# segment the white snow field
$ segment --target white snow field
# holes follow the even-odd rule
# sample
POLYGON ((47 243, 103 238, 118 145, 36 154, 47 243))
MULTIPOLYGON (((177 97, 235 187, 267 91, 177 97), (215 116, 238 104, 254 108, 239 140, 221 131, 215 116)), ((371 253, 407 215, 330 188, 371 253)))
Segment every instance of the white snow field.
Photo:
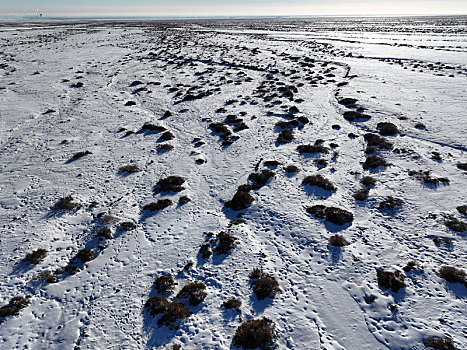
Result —
MULTIPOLYGON (((268 318, 274 323, 277 349, 428 349, 467 349, 466 233, 467 229, 467 17, 348 18, 151 21, 1 23, 0 32, 0 349, 179 349, 239 349, 241 344, 233 340, 238 327, 246 320, 268 318), (182 303, 191 315, 163 325, 164 312, 151 315, 144 303, 155 296, 182 303), (260 300, 248 275, 256 267, 277 280, 280 290, 260 300), (205 284, 198 305, 176 294, 194 280, 205 284), (161 275, 174 277, 173 292, 160 295, 153 282, 161 275), (157 187, 159 180, 176 175, 185 181, 168 189, 157 187), (223 250, 218 247, 221 231, 237 238, 223 250), (226 308, 221 304, 232 296, 242 301, 238 310, 226 308), (328 239, 339 234, 350 244, 337 248, 328 239), (120 168, 129 164, 135 172, 121 172, 120 168), (213 254, 203 259, 202 246, 213 254), (318 205, 343 209, 335 213, 318 205), (375 183, 359 182, 370 175, 375 183), (157 210, 142 209, 151 202, 157 210)), ((274 347, 263 341, 262 349, 274 347)))

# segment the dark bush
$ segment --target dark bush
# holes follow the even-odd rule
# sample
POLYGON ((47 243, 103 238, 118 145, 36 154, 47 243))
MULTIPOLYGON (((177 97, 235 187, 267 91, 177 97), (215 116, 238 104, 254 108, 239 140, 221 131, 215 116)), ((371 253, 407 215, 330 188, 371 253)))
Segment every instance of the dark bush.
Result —
POLYGON ((211 247, 209 243, 204 243, 200 248, 199 253, 203 259, 205 259, 209 258, 212 254, 212 252, 211 247))
POLYGON ((172 303, 165 298, 159 296, 155 296, 148 299, 148 300, 145 304, 147 311, 154 317, 155 315, 162 314, 161 318, 157 321, 159 326, 165 325, 170 326, 174 325, 178 321, 184 319, 190 316, 190 313, 182 303, 174 301, 172 303))
POLYGON ((453 283, 462 283, 467 285, 467 278, 466 274, 462 269, 458 269, 454 267, 450 266, 442 266, 439 271, 439 275, 440 277, 448 282, 453 283))
POLYGON ((329 245, 337 247, 341 247, 346 246, 350 244, 344 237, 344 236, 339 234, 335 234, 329 238, 329 245))
POLYGON ((399 207, 403 205, 404 201, 400 199, 395 198, 391 196, 388 196, 387 198, 379 203, 379 209, 386 210, 391 210, 397 207, 399 207))
POLYGON ((357 121, 366 121, 372 118, 371 117, 371 116, 354 111, 345 111, 343 115, 346 120, 350 122, 357 121))
POLYGON ((447 184, 449 184, 449 179, 445 178, 437 178, 433 177, 430 175, 430 171, 423 171, 421 170, 417 171, 413 170, 409 170, 408 172, 409 176, 413 176, 414 177, 425 184, 428 184, 437 185, 441 182, 447 184))
POLYGON ((343 98, 338 101, 338 103, 346 106, 350 106, 350 107, 355 105, 357 101, 357 99, 353 98, 343 98))
POLYGON ((161 199, 156 202, 152 202, 143 206, 143 210, 154 211, 159 211, 168 207, 172 205, 172 201, 169 199, 161 199))
POLYGON ((447 218, 444 221, 445 226, 454 231, 459 232, 467 232, 467 223, 460 220, 454 217, 451 216, 447 218))
POLYGON ((158 154, 162 154, 163 153, 168 152, 174 149, 174 146, 169 144, 160 144, 156 146, 157 152, 158 154))
POLYGON ((403 269, 405 273, 406 272, 407 273, 413 270, 418 270, 423 271, 423 267, 421 266, 417 263, 413 261, 409 261, 403 269))
POLYGON ((207 295, 208 294, 204 291, 206 288, 205 284, 201 282, 193 282, 187 285, 186 285, 181 289, 177 295, 177 298, 184 299, 188 299, 189 304, 193 306, 197 306, 204 300, 207 295))
POLYGON ((293 165, 289 165, 284 168, 287 173, 298 173, 300 170, 297 166, 293 165))
POLYGON ((178 321, 186 318, 190 316, 190 313, 187 308, 183 304, 179 302, 174 301, 169 303, 166 310, 158 321, 158 325, 160 326, 164 325, 168 326, 172 326, 174 324, 178 321))
POLYGON ((274 160, 270 161, 264 161, 264 166, 271 167, 276 167, 282 164, 278 161, 274 160))
POLYGON ((361 184, 367 187, 370 187, 375 185, 376 184, 376 180, 373 178, 369 176, 364 176, 360 181, 361 184))
POLYGON ((136 105, 136 102, 132 101, 127 101, 125 104, 125 106, 131 106, 136 105))
POLYGON ((162 132, 168 130, 164 127, 159 125, 155 125, 150 123, 146 123, 142 126, 141 131, 147 131, 162 132))
POLYGON ((225 202, 225 207, 229 208, 236 211, 242 210, 247 208, 254 202, 254 198, 247 192, 241 191, 237 191, 233 197, 230 201, 225 202))
POLYGON ((159 293, 164 294, 168 294, 173 292, 174 287, 176 284, 174 280, 171 276, 162 275, 157 278, 154 283, 155 288, 159 293))
POLYGON ((216 239, 217 239, 218 243, 214 251, 218 254, 228 254, 234 248, 235 244, 236 238, 229 233, 222 231, 217 235, 216 239))
POLYGON ((327 148, 320 144, 315 144, 313 145, 301 145, 297 147, 297 151, 301 154, 306 153, 321 153, 326 154, 329 152, 327 148))
POLYGON ((323 205, 314 205, 316 206, 308 207, 306 210, 308 213, 313 215, 318 218, 323 219, 325 218, 328 221, 337 225, 344 225, 353 221, 353 215, 351 212, 335 207, 326 207, 323 205))
POLYGON ((19 315, 20 310, 26 307, 29 303, 29 302, 26 298, 17 296, 10 299, 9 304, 0 307, 0 317, 7 317, 19 315))
POLYGON ((56 209, 62 210, 69 211, 75 210, 81 208, 81 204, 72 201, 74 200, 72 196, 70 194, 69 196, 62 198, 56 203, 55 208, 56 209))
POLYGON ((369 191, 369 189, 365 188, 364 189, 360 189, 356 191, 353 195, 353 198, 359 201, 363 201, 367 199, 368 199, 369 191))
POLYGON ((56 274, 53 272, 49 270, 44 270, 39 273, 34 275, 32 279, 34 281, 40 281, 50 283, 56 283, 57 281, 56 274))
POLYGON ((170 303, 166 298, 159 296, 153 296, 146 301, 145 306, 147 310, 153 317, 158 314, 160 314, 166 312, 167 308, 170 303))
POLYGON ((393 135, 399 132, 399 131, 396 125, 392 123, 388 122, 381 122, 377 124, 377 128, 380 134, 383 135, 393 135))
POLYGON ((44 260, 47 255, 47 250, 40 248, 36 250, 26 254, 25 258, 23 260, 26 262, 33 264, 38 264, 44 260))
POLYGON ((276 293, 280 293, 281 291, 278 283, 276 279, 272 276, 263 273, 258 279, 252 282, 253 291, 259 300, 263 300, 267 297, 271 298, 271 299, 275 297, 276 293))
POLYGON ((467 170, 467 163, 459 163, 455 166, 458 166, 456 167, 462 170, 467 170))
POLYGON ((261 319, 244 321, 237 329, 232 341, 233 345, 247 349, 254 349, 259 348, 263 350, 270 350, 276 347, 275 341, 277 337, 277 331, 274 322, 266 317, 261 319))
POLYGON ((170 177, 163 178, 158 181, 154 188, 154 193, 157 194, 165 192, 180 192, 184 190, 185 188, 181 186, 185 183, 184 179, 178 176, 168 176, 170 177))
POLYGON ((459 206, 455 209, 459 210, 457 211, 463 215, 467 215, 467 205, 463 205, 459 206))
POLYGON ((179 199, 178 203, 180 204, 178 205, 183 205, 188 203, 192 200, 189 197, 185 196, 181 196, 179 199))
POLYGON ((73 161, 74 160, 78 159, 84 156, 92 154, 92 152, 88 151, 82 151, 75 153, 72 157, 73 161))
POLYGON ((292 142, 294 139, 294 131, 291 129, 285 129, 281 131, 278 136, 277 141, 280 144, 284 144, 292 142))
POLYGON ((254 268, 250 273, 248 277, 251 279, 258 279, 265 275, 265 273, 261 270, 263 269, 258 268, 254 268))
POLYGON ((370 169, 375 169, 379 167, 385 167, 390 166, 389 162, 388 164, 385 159, 376 155, 372 155, 368 157, 367 157, 364 163, 363 164, 363 169, 367 170, 370 169))
POLYGON ((122 173, 127 173, 131 174, 134 173, 139 172, 142 170, 135 164, 128 164, 130 165, 126 165, 119 168, 119 172, 122 173))
POLYGON ((87 262, 91 261, 94 257, 94 252, 90 249, 81 249, 83 250, 79 250, 76 256, 76 258, 84 263, 87 262))
POLYGON ((217 122, 219 123, 211 123, 209 126, 210 129, 215 133, 219 133, 224 135, 225 136, 231 135, 231 132, 227 126, 223 123, 217 122))
POLYGON ((375 134, 371 133, 367 133, 364 135, 364 139, 367 143, 367 146, 372 147, 376 147, 384 149, 390 150, 393 148, 393 144, 385 139, 385 138, 375 134))
POLYGON ((103 227, 96 233, 96 237, 102 237, 107 239, 111 239, 113 238, 112 231, 109 227, 103 227))
POLYGON ((433 242, 438 245, 442 243, 450 245, 454 244, 453 243, 451 239, 444 237, 435 237, 434 239, 433 237, 433 242))
POLYGON ((132 222, 130 221, 126 221, 128 222, 123 222, 120 224, 120 228, 123 230, 132 230, 136 229, 136 225, 132 222))
POLYGON ((269 180, 271 178, 275 176, 275 173, 272 171, 267 169, 265 170, 264 170, 259 173, 251 173, 248 178, 253 184, 252 185, 252 189, 259 189, 265 185, 269 180))
POLYGON ((406 286, 404 282, 404 277, 399 271, 393 272, 381 270, 378 270, 377 273, 378 284, 383 287, 387 289, 391 289, 394 292, 398 292, 400 288, 405 288, 406 286))
POLYGON ((424 344, 426 347, 438 350, 455 350, 457 349, 454 344, 451 338, 447 337, 431 337, 424 341, 424 344))
POLYGON ((305 177, 302 182, 302 185, 316 186, 328 191, 336 191, 337 189, 335 185, 331 182, 322 176, 318 174, 319 175, 313 175, 305 177))
POLYGON ((239 311, 242 304, 242 302, 238 299, 234 297, 232 297, 225 301, 221 304, 221 307, 223 307, 227 309, 234 309, 238 311, 239 311))
POLYGON ((169 141, 175 138, 174 134, 169 131, 167 131, 163 133, 159 138, 160 141, 169 141))

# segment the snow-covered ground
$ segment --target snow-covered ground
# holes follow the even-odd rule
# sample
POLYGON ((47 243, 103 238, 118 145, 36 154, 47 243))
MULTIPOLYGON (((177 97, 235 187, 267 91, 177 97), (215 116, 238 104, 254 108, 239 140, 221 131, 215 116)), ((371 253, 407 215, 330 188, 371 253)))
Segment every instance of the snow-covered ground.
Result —
POLYGON ((179 343, 186 349, 236 349, 231 340, 242 321, 265 316, 274 321, 278 332, 277 345, 279 349, 424 349, 424 341, 434 336, 451 338, 458 349, 467 349, 466 285, 446 282, 438 274, 442 265, 466 269, 466 233, 446 227, 445 220, 467 221, 457 207, 467 204, 467 172, 456 165, 467 162, 467 35, 465 17, 415 19, 371 20, 236 20, 87 23, 2 25, 0 36, 0 307, 16 296, 27 297, 29 304, 15 316, 0 318, 0 349, 168 349, 179 343), (192 315, 173 328, 162 326, 143 307, 148 298, 157 294, 152 282, 160 275, 172 275, 177 284, 170 300, 190 281, 203 281, 208 296, 196 307, 186 304, 192 315), (393 148, 374 152, 392 165, 364 171, 366 133, 378 134, 378 122, 394 123, 400 132, 385 137, 393 148), (262 188, 250 190, 254 203, 238 213, 224 206, 253 173, 268 169, 275 174, 262 188), (273 299, 257 300, 247 275, 256 267, 276 278, 281 290, 273 299), (352 223, 340 227, 307 213, 306 208, 318 204, 342 208, 354 214, 352 223), (238 238, 230 253, 201 258, 199 247, 223 230, 238 238), (377 284, 377 270, 400 271, 407 285, 396 293, 377 284), (185 180, 183 191, 157 194, 152 190, 160 179, 178 175, 185 180), (336 192, 301 184, 305 176, 320 174, 335 184, 336 192), (370 175, 377 181, 363 202, 353 198, 362 177, 370 175), (245 123, 224 123, 232 133, 227 143, 209 125, 238 117, 245 123), (318 140, 329 152, 321 154, 299 154, 296 146, 314 144, 318 140), (293 129, 294 139, 284 144, 277 142, 281 120, 293 129), (59 200, 70 195, 82 207, 67 212, 54 207, 59 200), (40 248, 47 250, 47 257, 36 265, 24 261, 25 255, 40 248), (174 202, 166 209, 150 212, 143 205, 166 198, 174 202), (390 196, 404 201, 394 210, 379 209, 380 202, 390 196), (424 182, 408 171, 430 171, 431 179, 443 178, 437 185, 424 182), (145 123, 163 127, 175 137, 164 142, 161 132, 141 129, 145 123), (231 296, 242 300, 240 311, 227 310, 220 305, 231 296), (341 248, 330 246, 328 239, 339 233, 351 244, 341 248), (84 247, 93 251, 93 259, 83 264, 74 257, 84 247), (113 239, 94 237, 97 231, 106 226, 111 227, 113 239), (118 172, 121 166, 136 164, 142 171, 130 174, 118 172), (371 116, 350 122, 344 118, 345 111, 371 116), (37 278, 43 270, 50 270, 54 284, 37 278), (134 222, 135 230, 121 230, 121 222, 134 222), (403 269, 412 260, 419 267, 406 273, 403 269), (301 169, 295 174, 284 171, 289 164, 301 169), (76 160, 71 157, 82 151, 92 152, 76 160), (178 205, 181 196, 186 196, 192 201, 178 205), (160 145, 169 143, 174 149, 163 151, 160 145), (342 102, 345 97, 357 99, 351 103, 342 102), (433 242, 438 237, 450 242, 433 242))

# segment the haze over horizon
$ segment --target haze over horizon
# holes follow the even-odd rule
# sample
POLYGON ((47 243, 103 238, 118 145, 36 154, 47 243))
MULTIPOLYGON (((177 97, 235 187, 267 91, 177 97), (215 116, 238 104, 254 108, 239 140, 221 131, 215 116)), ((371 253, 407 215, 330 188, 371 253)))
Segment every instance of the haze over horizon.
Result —
POLYGON ((181 0, 170 2, 159 0, 138 0, 130 2, 126 0, 82 0, 79 4, 57 0, 17 0, 13 6, 9 0, 0 0, 0 15, 32 15, 40 13, 47 17, 60 16, 74 17, 79 16, 273 16, 280 15, 284 16, 305 15, 462 15, 467 14, 467 2, 463 0, 435 1, 405 1, 367 0, 350 1, 338 0, 323 1, 311 0, 292 0, 288 2, 277 0, 256 0, 252 1, 242 0, 220 1, 208 0, 204 1, 192 0, 181 0))

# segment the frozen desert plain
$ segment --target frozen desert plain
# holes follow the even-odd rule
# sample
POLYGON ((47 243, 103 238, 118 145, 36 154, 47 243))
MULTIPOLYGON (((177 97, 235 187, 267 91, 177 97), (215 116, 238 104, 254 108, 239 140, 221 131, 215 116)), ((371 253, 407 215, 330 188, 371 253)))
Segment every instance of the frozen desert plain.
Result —
POLYGON ((0 349, 177 349, 238 349, 231 340, 242 321, 267 317, 275 323, 278 349, 425 349, 429 341, 449 338, 446 349, 467 349, 466 275, 460 270, 440 270, 447 266, 465 271, 467 216, 467 17, 427 17, 419 18, 345 18, 160 21, 149 22, 87 21, 66 22, 2 23, 0 31, 0 263, 0 349), (181 302, 192 315, 169 326, 159 325, 162 314, 150 315, 144 303, 154 295, 181 302), (277 280, 280 291, 260 301, 253 291, 256 282, 247 277, 256 266, 277 280), (194 280, 206 284, 196 306, 177 293, 194 280), (161 275, 172 276, 176 283, 173 293, 159 294, 153 282, 161 275), (396 272, 405 287, 388 289, 383 280, 383 271, 396 272), (161 179, 179 175, 185 182, 167 191, 156 186, 161 179), (344 209, 353 215, 328 215, 316 204, 344 209), (335 248, 328 239, 341 234, 350 245, 335 248), (233 296, 241 301, 238 311, 220 306, 233 296), (388 196, 393 197, 394 209, 384 208, 388 196), (240 211, 241 205, 235 199, 252 200, 240 211), (151 202, 161 210, 142 209, 151 202), (59 200, 72 195, 71 204, 59 200), (371 168, 373 162, 390 165, 371 168), (59 202, 70 210, 59 209, 59 202))

